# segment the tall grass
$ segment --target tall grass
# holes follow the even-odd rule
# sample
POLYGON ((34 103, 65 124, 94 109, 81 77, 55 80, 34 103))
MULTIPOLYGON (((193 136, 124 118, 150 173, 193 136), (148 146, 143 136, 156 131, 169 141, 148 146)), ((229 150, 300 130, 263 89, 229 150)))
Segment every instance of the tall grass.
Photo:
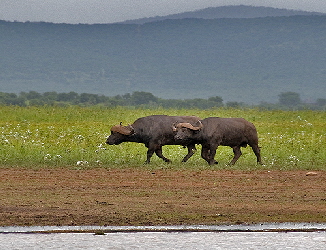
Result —
POLYGON ((279 169, 283 170, 298 169, 311 170, 326 169, 326 112, 322 111, 262 111, 251 109, 226 109, 194 110, 109 108, 93 107, 27 107, 0 107, 0 166, 5 167, 17 166, 34 167, 63 167, 84 168, 100 166, 113 168, 136 167, 159 168, 230 169, 252 170, 257 169, 279 169), (130 124, 137 118, 153 114, 182 115, 196 115, 203 118, 211 116, 230 117, 242 117, 252 122, 256 125, 259 134, 263 166, 257 165, 254 155, 250 147, 242 149, 243 154, 234 166, 226 165, 233 157, 232 149, 228 147, 219 147, 216 157, 220 164, 213 166, 208 166, 198 152, 186 163, 180 163, 187 150, 179 146, 164 146, 163 153, 174 162, 170 164, 165 163, 156 156, 152 156, 152 163, 146 166, 144 164, 147 150, 143 144, 131 143, 125 143, 113 146, 106 145, 105 141, 110 133, 110 127, 119 123, 130 124))

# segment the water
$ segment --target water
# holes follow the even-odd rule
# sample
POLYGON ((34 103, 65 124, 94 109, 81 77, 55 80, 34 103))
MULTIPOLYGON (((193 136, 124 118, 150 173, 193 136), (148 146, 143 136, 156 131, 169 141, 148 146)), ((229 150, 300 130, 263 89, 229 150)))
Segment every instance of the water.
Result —
POLYGON ((326 224, 261 224, 259 225, 239 225, 217 226, 177 226, 155 227, 4 227, 0 228, 0 249, 113 249, 326 249, 326 224), (98 229, 105 233, 101 235, 95 234, 98 229), (290 231, 295 229, 295 233, 290 231))

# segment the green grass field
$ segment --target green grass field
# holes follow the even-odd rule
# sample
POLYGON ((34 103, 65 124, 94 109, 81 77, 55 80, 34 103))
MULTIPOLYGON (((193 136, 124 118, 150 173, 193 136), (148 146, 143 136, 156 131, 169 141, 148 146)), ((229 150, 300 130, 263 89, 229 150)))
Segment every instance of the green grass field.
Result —
POLYGON ((118 168, 140 167, 153 168, 234 169, 246 170, 263 169, 292 170, 290 169, 317 170, 326 169, 326 112, 320 111, 262 111, 250 109, 226 109, 194 110, 110 108, 92 107, 28 107, 0 106, 0 163, 1 167, 54 167, 87 168, 97 167, 118 168), (186 163, 180 163, 187 150, 179 146, 163 146, 163 153, 174 162, 169 164, 165 163, 154 154, 151 164, 144 165, 146 157, 146 148, 143 144, 133 143, 126 143, 112 146, 104 144, 109 135, 111 126, 121 123, 127 125, 140 117, 153 114, 182 115, 194 115, 204 118, 211 116, 228 117, 242 117, 254 123, 259 134, 263 166, 257 165, 255 157, 250 147, 242 149, 243 154, 234 166, 226 165, 233 157, 232 149, 228 147, 219 147, 216 157, 220 164, 210 167, 200 156, 200 145, 196 154, 186 163))

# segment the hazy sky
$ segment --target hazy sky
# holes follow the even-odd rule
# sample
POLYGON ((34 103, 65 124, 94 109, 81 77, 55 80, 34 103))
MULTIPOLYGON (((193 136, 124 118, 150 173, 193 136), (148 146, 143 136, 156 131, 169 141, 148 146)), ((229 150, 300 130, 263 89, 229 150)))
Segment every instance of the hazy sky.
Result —
POLYGON ((109 23, 145 17, 159 16, 200 9, 208 7, 213 7, 229 5, 249 5, 282 8, 301 10, 322 12, 326 13, 326 0, 0 0, 0 20, 19 21, 40 21, 60 23, 109 23))

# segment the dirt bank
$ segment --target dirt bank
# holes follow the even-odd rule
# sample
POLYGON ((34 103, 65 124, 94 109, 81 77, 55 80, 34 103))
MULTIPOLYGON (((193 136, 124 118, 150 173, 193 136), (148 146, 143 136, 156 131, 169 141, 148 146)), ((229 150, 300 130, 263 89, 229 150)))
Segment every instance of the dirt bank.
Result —
POLYGON ((42 225, 161 225, 194 224, 246 223, 269 222, 326 222, 326 171, 317 171, 315 175, 306 175, 308 171, 247 171, 203 170, 199 171, 189 170, 178 171, 166 169, 152 171, 141 169, 110 169, 98 168, 87 170, 55 169, 44 169, 36 170, 16 168, 0 169, 0 226, 17 225, 21 226, 42 225))

